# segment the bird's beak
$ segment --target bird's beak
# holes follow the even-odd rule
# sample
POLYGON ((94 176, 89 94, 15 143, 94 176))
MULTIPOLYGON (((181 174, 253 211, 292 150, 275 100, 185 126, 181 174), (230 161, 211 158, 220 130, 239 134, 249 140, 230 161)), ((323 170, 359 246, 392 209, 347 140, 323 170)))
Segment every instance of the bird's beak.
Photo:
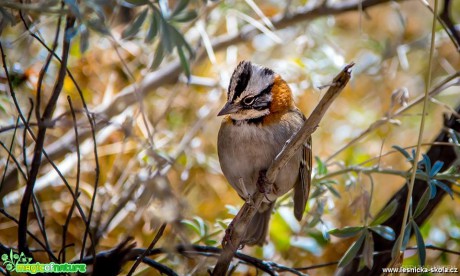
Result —
POLYGON ((230 114, 237 112, 240 108, 236 105, 230 102, 227 102, 223 108, 220 111, 217 116, 220 116, 230 114))

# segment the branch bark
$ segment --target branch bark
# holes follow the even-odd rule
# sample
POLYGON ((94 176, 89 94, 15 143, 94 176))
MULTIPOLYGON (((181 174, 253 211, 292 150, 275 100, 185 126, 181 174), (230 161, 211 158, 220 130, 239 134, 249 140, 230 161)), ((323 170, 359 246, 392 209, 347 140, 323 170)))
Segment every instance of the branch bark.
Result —
MULTIPOLYGON (((268 169, 266 175, 266 185, 274 182, 278 173, 295 154, 316 129, 328 108, 344 88, 348 82, 351 76, 351 68, 355 63, 351 63, 344 68, 334 79, 328 90, 309 117, 304 123, 300 130, 296 133, 284 147, 274 160, 268 169)), ((231 231, 228 238, 227 234, 222 244, 223 249, 212 275, 225 275, 228 269, 230 263, 236 251, 240 246, 243 237, 250 221, 257 211, 265 195, 257 191, 252 196, 252 202, 246 202, 235 217, 229 227, 231 231)))

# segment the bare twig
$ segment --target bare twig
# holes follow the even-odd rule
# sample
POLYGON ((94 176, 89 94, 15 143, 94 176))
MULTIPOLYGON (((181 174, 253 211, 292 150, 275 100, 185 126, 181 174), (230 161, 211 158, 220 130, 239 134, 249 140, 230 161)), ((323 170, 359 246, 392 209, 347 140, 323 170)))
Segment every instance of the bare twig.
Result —
MULTIPOLYGON (((80 260, 83 256, 83 252, 85 251, 85 243, 89 233, 92 237, 92 234, 88 232, 90 232, 90 226, 94 209, 95 201, 99 182, 100 170, 98 155, 97 150, 97 142, 95 134, 95 124, 94 116, 87 118, 90 120, 91 132, 93 140, 93 149, 95 160, 96 167, 95 168, 95 172, 94 189, 93 194, 91 199, 91 203, 85 230, 82 246, 82 250, 80 256, 80 260)), ((91 253, 95 256, 95 248, 96 244, 94 244, 94 239, 90 238, 91 242, 91 253)), ((89 114, 86 115, 90 116, 89 114)))
MULTIPOLYGON (((304 123, 300 130, 294 135, 277 156, 268 169, 266 173, 266 179, 268 183, 274 183, 277 175, 283 167, 298 151, 317 128, 322 118, 331 104, 347 84, 351 76, 351 68, 355 63, 351 63, 344 68, 333 80, 333 84, 328 90, 309 117, 304 123)), ((213 275, 225 275, 229 265, 236 251, 239 247, 248 225, 250 221, 259 207, 265 195, 256 191, 252 198, 252 202, 246 202, 240 210, 232 222, 231 234, 223 244, 223 250, 213 271, 213 275)))
MULTIPOLYGON (((5 147, 5 149, 8 153, 10 157, 11 155, 13 158, 12 150, 14 145, 14 141, 16 136, 16 132, 18 127, 19 120, 19 116, 16 121, 14 131, 12 136, 11 143, 9 149, 5 147)), ((0 183, 0 192, 2 189, 6 174, 8 169, 9 163, 10 158, 7 158, 6 161, 5 168, 4 166, 4 171, 2 175, 2 180, 0 183)), ((27 179, 26 175, 25 178, 26 179, 27 179)), ((19 167, 19 164, 18 165, 19 167)))
POLYGON ((162 224, 154 238, 147 249, 139 256, 131 268, 127 276, 131 276, 133 274, 140 263, 144 258, 149 251, 152 250, 155 245, 161 237, 162 236, 167 224, 165 223, 163 224, 162 224))
POLYGON ((67 98, 72 116, 73 123, 74 127, 76 142, 75 140, 76 145, 77 163, 76 182, 75 189, 75 193, 76 197, 73 201, 68 213, 65 223, 63 226, 62 243, 61 251, 62 253, 62 262, 66 262, 66 239, 68 226, 70 222, 76 203, 76 201, 79 195, 80 174, 81 164, 80 147, 78 135, 78 130, 75 111, 70 96, 67 96, 67 98))
MULTIPOLYGON (((41 159, 47 128, 39 125, 37 139, 34 150, 34 157, 33 157, 29 176, 24 194, 21 203, 18 230, 18 249, 28 255, 30 255, 27 244, 26 236, 27 230, 27 221, 29 205, 35 183, 41 163, 41 159)), ((56 82, 52 92, 51 96, 45 109, 43 115, 40 119, 42 120, 49 120, 53 113, 57 101, 63 86, 66 73, 66 68, 70 46, 70 41, 65 35, 63 40, 62 61, 56 82)), ((75 20, 74 18, 67 16, 65 31, 67 32, 73 27, 75 20)))

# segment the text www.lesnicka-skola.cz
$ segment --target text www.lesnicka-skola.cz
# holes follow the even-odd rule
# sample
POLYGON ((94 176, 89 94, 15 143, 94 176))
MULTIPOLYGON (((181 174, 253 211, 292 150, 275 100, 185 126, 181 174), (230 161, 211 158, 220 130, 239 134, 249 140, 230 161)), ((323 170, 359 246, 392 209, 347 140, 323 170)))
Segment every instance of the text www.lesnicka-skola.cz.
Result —
POLYGON ((401 266, 403 267, 383 268, 382 267, 382 272, 385 273, 459 273, 459 271, 457 267, 451 266, 433 266, 429 267, 425 266, 401 266))

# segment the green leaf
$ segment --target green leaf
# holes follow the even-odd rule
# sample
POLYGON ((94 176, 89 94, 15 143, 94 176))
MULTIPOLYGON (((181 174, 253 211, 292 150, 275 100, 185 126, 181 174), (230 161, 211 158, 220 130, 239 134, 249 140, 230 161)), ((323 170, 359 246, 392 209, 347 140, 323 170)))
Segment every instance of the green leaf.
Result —
POLYGON ((369 268, 370 270, 373 266, 373 262, 374 246, 373 236, 368 232, 367 232, 363 250, 363 258, 365 266, 369 268))
POLYGON ((186 220, 185 219, 181 221, 181 223, 187 226, 197 234, 200 236, 201 230, 200 232, 200 227, 193 222, 194 221, 186 220))
POLYGON ((191 74, 190 68, 189 66, 189 62, 185 56, 184 52, 182 47, 179 47, 177 48, 180 59, 181 64, 184 70, 184 72, 187 78, 187 82, 189 83, 190 82, 191 74))
POLYGON ((418 226, 414 220, 411 221, 412 226, 413 226, 417 244, 417 248, 420 264, 422 266, 426 265, 425 264, 426 258, 426 251, 425 244, 423 238, 423 237, 418 226))
POLYGON ((418 217, 420 215, 427 205, 430 199, 430 189, 426 189, 422 196, 421 197, 413 214, 414 218, 418 217))
POLYGON ((434 179, 432 180, 431 180, 435 185, 439 187, 447 193, 449 194, 452 199, 453 199, 453 193, 452 189, 441 181, 434 179))
POLYGON ((424 165, 425 163, 425 172, 428 174, 431 170, 431 161, 429 157, 425 154, 422 154, 423 160, 424 165))
POLYGON ((369 228, 372 230, 372 231, 386 239, 391 241, 395 239, 395 234, 394 230, 390 227, 388 226, 379 225, 377 226, 373 226, 369 228))
POLYGON ((355 257, 361 246, 362 245, 366 235, 365 236, 364 234, 360 236, 358 240, 353 243, 341 259, 338 265, 339 267, 343 267, 349 264, 355 257))
POLYGON ((155 8, 154 8, 151 16, 149 29, 145 38, 145 42, 148 43, 152 42, 155 37, 158 33, 159 27, 161 23, 161 21, 160 17, 162 16, 160 12, 155 8))
POLYGON ((411 224, 408 224, 406 227, 404 234, 402 245, 402 250, 405 250, 410 239, 412 227, 411 228, 411 224))
POLYGON ((327 188, 319 187, 313 191, 309 197, 311 199, 318 197, 322 195, 326 192, 327 192, 327 188))
POLYGON ((330 192, 335 196, 338 198, 341 198, 341 196, 339 192, 330 184, 325 184, 325 185, 330 192))
POLYGON ((178 14, 182 12, 187 6, 189 4, 189 0, 179 0, 173 10, 171 17, 173 17, 178 14))
POLYGON ((131 37, 135 35, 139 32, 140 28, 145 20, 148 12, 148 8, 145 8, 137 17, 131 25, 126 29, 122 32, 122 38, 127 38, 131 37))
POLYGON ((171 19, 175 22, 188 22, 192 20, 197 17, 197 13, 195 10, 191 10, 189 11, 183 12, 179 14, 178 14, 171 19))
POLYGON ((362 231, 365 228, 361 226, 359 227, 355 227, 347 226, 341 229, 333 229, 329 231, 329 234, 341 238, 348 238, 356 235, 362 231))
POLYGON ((80 28, 80 52, 83 53, 88 49, 89 43, 89 31, 85 25, 83 24, 81 24, 79 30, 80 28))
POLYGON ((150 2, 147 0, 124 0, 128 3, 135 6, 139 6, 148 4, 150 2))
POLYGON ((161 22, 160 27, 161 25, 161 40, 163 47, 164 51, 165 49, 167 53, 171 53, 175 46, 172 39, 175 28, 171 26, 163 19, 161 22))
POLYGON ((409 222, 406 227, 404 233, 404 235, 399 235, 398 238, 395 242, 392 249, 391 255, 393 259, 397 256, 398 256, 400 252, 397 251, 397 245, 398 245, 400 240, 403 239, 401 247, 401 250, 405 250, 406 247, 410 237, 411 231, 411 225, 409 222))
POLYGON ((315 156, 315 158, 317 165, 317 175, 319 176, 328 174, 327 173, 327 167, 323 162, 318 156, 315 156))
POLYGON ((442 168, 444 164, 444 162, 437 160, 439 161, 436 161, 429 173, 429 175, 431 178, 435 176, 442 168))
POLYGON ((156 49, 152 63, 150 67, 150 70, 155 70, 160 65, 163 60, 164 56, 164 52, 163 45, 161 44, 159 44, 156 49))
POLYGON ((409 153, 403 148, 397 145, 393 145, 392 148, 393 148, 405 156, 408 161, 412 161, 413 159, 409 153))
POLYGON ((398 206, 398 202, 395 200, 392 201, 392 202, 385 207, 382 211, 377 214, 373 222, 370 224, 371 226, 380 225, 389 219, 395 212, 398 206))

